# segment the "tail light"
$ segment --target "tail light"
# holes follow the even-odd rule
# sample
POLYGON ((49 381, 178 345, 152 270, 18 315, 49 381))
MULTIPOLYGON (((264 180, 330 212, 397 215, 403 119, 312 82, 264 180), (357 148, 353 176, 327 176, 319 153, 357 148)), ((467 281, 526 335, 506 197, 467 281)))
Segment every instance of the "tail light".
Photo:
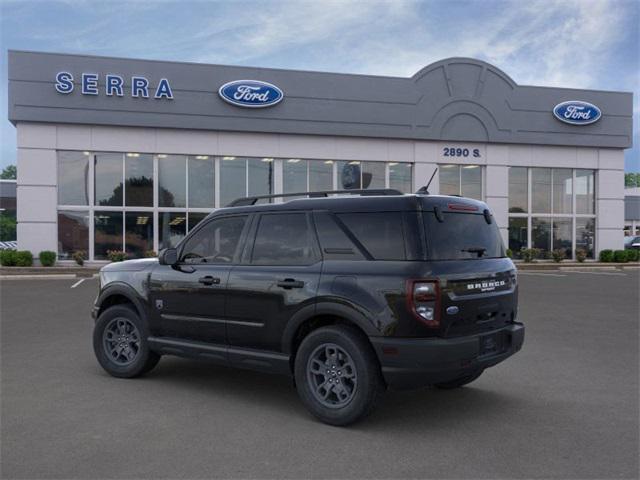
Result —
POLYGON ((417 319, 429 327, 437 329, 440 325, 440 291, 438 281, 410 280, 407 285, 407 301, 408 307, 417 319))

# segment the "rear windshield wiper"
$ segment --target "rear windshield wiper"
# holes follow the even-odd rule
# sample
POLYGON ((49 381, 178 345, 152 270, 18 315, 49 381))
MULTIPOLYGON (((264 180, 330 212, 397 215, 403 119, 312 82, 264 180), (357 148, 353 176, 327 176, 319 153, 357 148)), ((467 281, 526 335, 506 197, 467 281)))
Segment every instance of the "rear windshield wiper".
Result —
POLYGON ((470 248, 460 250, 463 252, 476 253, 478 256, 478 258, 482 257, 485 253, 487 249, 482 247, 468 247, 470 248))

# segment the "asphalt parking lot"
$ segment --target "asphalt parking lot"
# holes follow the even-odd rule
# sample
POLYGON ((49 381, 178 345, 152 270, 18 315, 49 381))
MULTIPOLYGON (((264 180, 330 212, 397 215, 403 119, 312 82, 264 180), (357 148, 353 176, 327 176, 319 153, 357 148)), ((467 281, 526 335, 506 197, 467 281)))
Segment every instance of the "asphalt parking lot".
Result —
POLYGON ((92 355, 90 308, 97 290, 97 280, 86 280, 72 289, 77 280, 1 280, 1 478, 519 478, 638 478, 639 418, 639 271, 617 272, 525 272, 520 275, 520 318, 528 326, 524 349, 510 360, 489 370, 473 385, 453 391, 390 392, 373 416, 350 428, 329 427, 313 420, 304 409, 288 379, 168 357, 147 377, 134 380, 115 380, 102 371, 92 355))

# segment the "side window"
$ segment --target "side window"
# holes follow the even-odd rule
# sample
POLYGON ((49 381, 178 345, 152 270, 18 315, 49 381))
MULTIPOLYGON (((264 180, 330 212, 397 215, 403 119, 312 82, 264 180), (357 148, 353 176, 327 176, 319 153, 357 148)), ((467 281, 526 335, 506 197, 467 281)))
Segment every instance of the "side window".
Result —
POLYGON ((265 214, 261 216, 256 233, 251 260, 251 264, 262 265, 308 265, 317 260, 314 235, 311 229, 306 213, 293 213, 289 214, 265 214))
POLYGON ((406 260, 405 243, 403 229, 402 212, 376 212, 374 213, 345 213, 336 215, 356 238, 376 260, 406 260))
POLYGON ((187 240, 181 253, 181 261, 188 263, 231 263, 239 245, 241 234, 247 220, 247 216, 235 216, 217 219, 210 221, 187 240))

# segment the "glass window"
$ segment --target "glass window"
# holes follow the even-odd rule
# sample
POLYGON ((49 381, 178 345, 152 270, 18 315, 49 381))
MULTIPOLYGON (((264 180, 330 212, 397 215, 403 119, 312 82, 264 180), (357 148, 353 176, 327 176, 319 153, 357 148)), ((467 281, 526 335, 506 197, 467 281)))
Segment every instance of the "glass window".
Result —
POLYGON ((90 156, 89 152, 71 152, 59 151, 57 156, 58 162, 57 176, 58 180, 58 204, 63 205, 88 205, 89 185, 89 160, 90 156))
POLYGON ((177 155, 158 155, 158 180, 159 184, 158 199, 158 203, 160 207, 186 207, 186 169, 185 165, 186 157, 177 155))
POLYGON ((196 212, 189 212, 188 215, 188 228, 190 232, 199 222, 200 222, 205 219, 208 215, 208 213, 196 212))
POLYGON ((327 212, 316 212, 314 215, 315 226, 323 249, 323 256, 325 260, 364 260, 361 250, 356 246, 337 223, 334 215, 327 212))
POLYGON ((126 206, 153 206, 153 159, 152 155, 132 153, 127 153, 125 157, 125 202, 126 206))
POLYGON ((294 159, 286 159, 283 164, 283 193, 288 193, 307 192, 307 173, 308 163, 306 160, 294 159))
POLYGON ((520 252, 523 248, 527 248, 528 242, 528 225, 527 227, 528 219, 526 218, 509 218, 509 247, 512 251, 514 258, 521 258, 520 252))
POLYGON ((248 195, 268 195, 272 193, 273 175, 273 158, 264 158, 260 159, 247 159, 248 171, 248 195))
POLYGON ((396 212, 380 212, 378 213, 352 213, 338 214, 337 216, 340 220, 352 233, 355 237, 376 260, 405 260, 406 256, 402 220, 402 216, 396 212))
POLYGON ((166 248, 175 247, 186 235, 186 212, 159 212, 158 216, 159 228, 159 249, 161 250, 166 248))
POLYGON ((322 191, 333 190, 333 161, 330 160, 326 161, 308 161, 309 175, 309 191, 322 191))
POLYGON ((551 169, 547 168, 531 168, 532 184, 532 205, 531 209, 533 213, 551 213, 551 169))
POLYGON ((576 218, 576 249, 582 249, 586 251, 588 258, 594 258, 595 236, 595 218, 576 218))
POLYGON ((362 185, 361 162, 357 161, 351 161, 349 162, 341 161, 337 163, 338 173, 338 189, 345 189, 349 190, 354 189, 361 189, 362 185))
POLYGON ((246 196, 246 163, 245 159, 233 157, 222 157, 220 164, 220 206, 223 207, 227 205, 237 198, 246 196))
POLYGON ((396 189, 404 193, 409 193, 413 192, 412 171, 412 163, 400 163, 392 162, 388 164, 389 166, 389 188, 396 189))
POLYGON ((509 167, 509 212, 514 213, 524 213, 528 211, 528 176, 526 167, 509 167))
POLYGON ((454 260, 504 257, 504 249, 499 229, 495 221, 489 224, 483 214, 459 213, 445 213, 443 222, 439 221, 433 212, 427 212, 423 214, 425 221, 425 228, 430 259, 437 260, 454 260))
POLYGON ((104 206, 123 206, 123 193, 122 189, 123 173, 123 154, 119 153, 98 153, 94 155, 95 168, 94 166, 95 186, 95 205, 104 206))
POLYGON ((457 165, 441 165, 439 169, 439 173, 440 195, 460 195, 460 167, 457 165))
POLYGON ((576 180, 575 190, 576 198, 576 213, 581 214, 593 214, 595 213, 594 172, 593 170, 575 170, 576 180))
POLYGON ((125 250, 130 257, 137 258, 143 257, 146 251, 153 250, 153 212, 125 212, 125 250))
POLYGON ((236 216, 216 219, 210 221, 187 239, 181 253, 183 261, 187 263, 211 263, 215 264, 224 263, 231 263, 238 248, 242 231, 246 222, 246 216, 236 216))
POLYGON ((362 162, 361 166, 362 168, 362 188, 369 189, 385 189, 385 171, 386 167, 384 162, 362 162))
POLYGON ((291 214, 266 214, 261 216, 255 238, 252 255, 252 263, 259 265, 308 265, 317 260, 315 245, 315 240, 305 213, 295 213, 291 214))
POLYGON ((122 223, 123 217, 122 212, 104 212, 100 211, 94 213, 94 222, 95 226, 94 237, 95 242, 94 249, 94 255, 95 259, 108 259, 107 251, 112 250, 122 251, 123 247, 122 223))
POLYGON ((573 183, 572 179, 573 173, 571 169, 553 169, 553 213, 572 213, 573 209, 572 205, 573 189, 572 187, 573 183))
POLYGON ((77 251, 84 251, 87 259, 89 248, 89 211, 58 211, 58 255, 60 259, 70 259, 73 253, 77 251))
POLYGON ((482 168, 477 165, 465 165, 461 167, 461 196, 482 200, 482 168))
POLYGON ((550 218, 534 217, 532 219, 532 231, 531 235, 532 239, 532 248, 536 248, 542 250, 542 258, 548 258, 551 247, 551 222, 550 218))
POLYGON ((189 208, 213 208, 215 203, 214 187, 215 183, 215 179, 214 158, 207 156, 188 157, 188 177, 189 181, 188 196, 188 204, 189 208))
POLYGON ((557 218, 553 218, 553 250, 557 249, 564 250, 566 258, 572 258, 572 230, 573 232, 572 218, 569 217, 565 218, 557 218))

